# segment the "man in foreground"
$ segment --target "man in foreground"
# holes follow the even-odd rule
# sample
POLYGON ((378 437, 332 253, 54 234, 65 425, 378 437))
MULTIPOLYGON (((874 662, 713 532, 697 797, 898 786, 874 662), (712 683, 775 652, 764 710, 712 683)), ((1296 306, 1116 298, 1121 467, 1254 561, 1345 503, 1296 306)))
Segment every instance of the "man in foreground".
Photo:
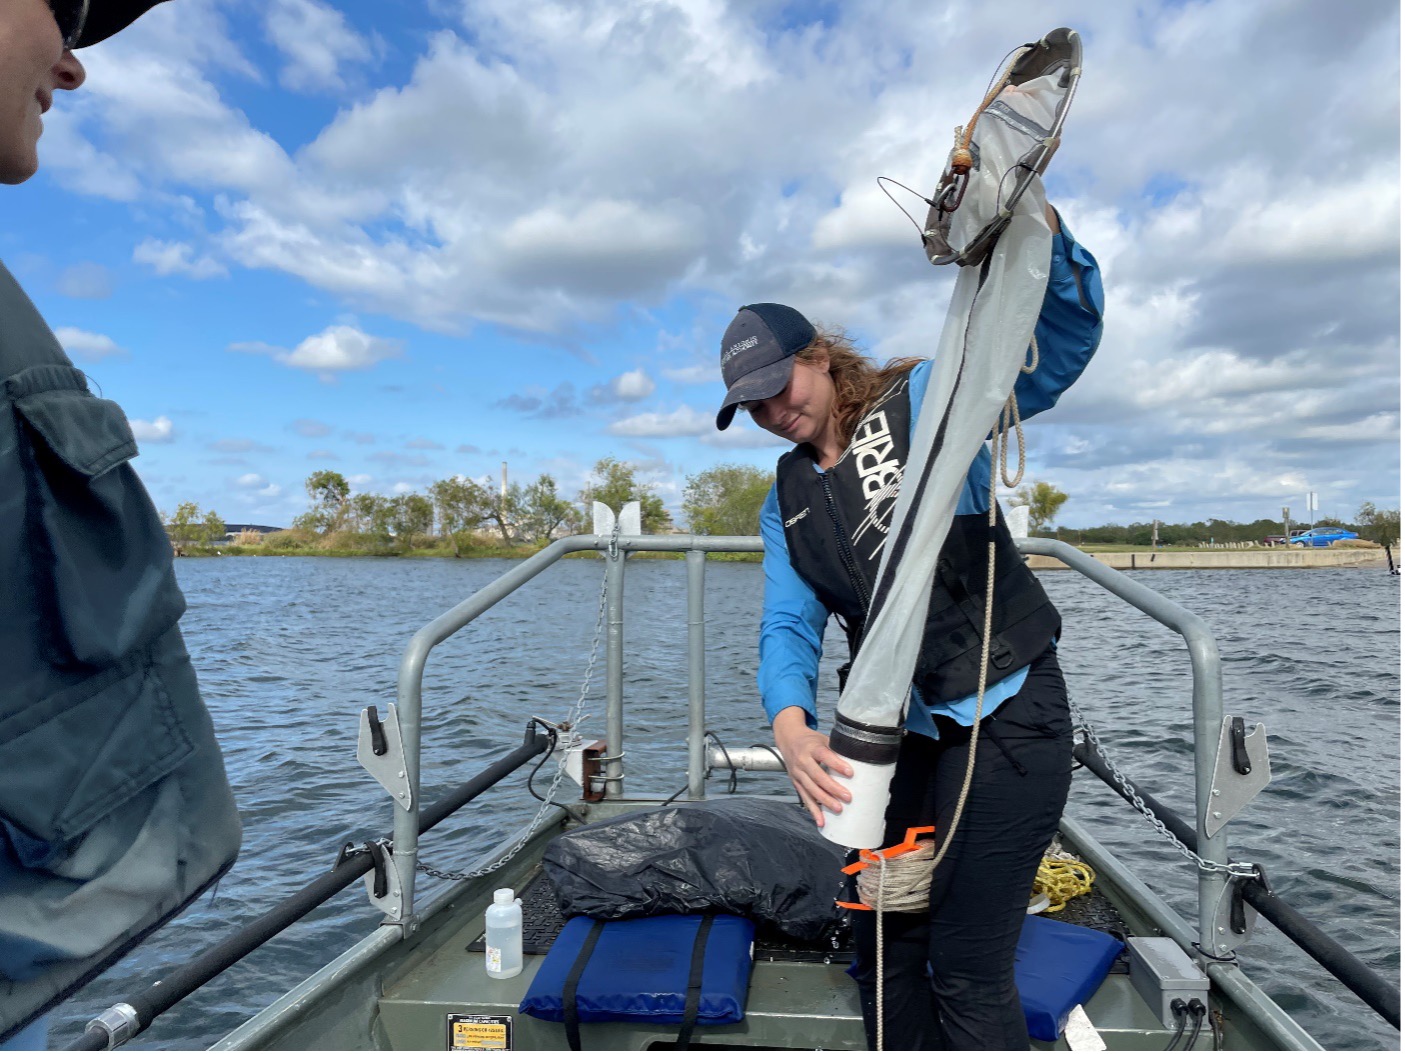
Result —
MULTIPOLYGON (((44 1047, 47 1011, 89 981, 208 889, 234 863, 241 829, 219 749, 177 623, 186 605, 173 575, 170 546, 159 518, 130 461, 138 452, 127 420, 116 403, 95 398, 13 276, 0 264, 0 617, 0 1047, 44 1047)), ((0 183, 19 184, 36 173, 43 116, 60 92, 80 88, 86 72, 73 52, 124 28, 160 0, 5 0, 0 5, 0 183)))

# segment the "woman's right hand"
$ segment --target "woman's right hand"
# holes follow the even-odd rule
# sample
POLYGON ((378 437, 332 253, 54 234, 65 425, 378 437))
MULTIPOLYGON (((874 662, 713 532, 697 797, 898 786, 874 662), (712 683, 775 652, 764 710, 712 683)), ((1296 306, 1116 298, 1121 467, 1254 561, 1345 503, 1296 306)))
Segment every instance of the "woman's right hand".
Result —
POLYGON ((779 712, 773 722, 773 733, 777 747, 785 761, 790 779, 818 827, 824 826, 823 808, 838 814, 851 797, 850 792, 834 779, 830 772, 836 772, 848 778, 853 776, 853 769, 845 759, 829 748, 827 736, 809 727, 805 710, 800 707, 789 707, 779 712))

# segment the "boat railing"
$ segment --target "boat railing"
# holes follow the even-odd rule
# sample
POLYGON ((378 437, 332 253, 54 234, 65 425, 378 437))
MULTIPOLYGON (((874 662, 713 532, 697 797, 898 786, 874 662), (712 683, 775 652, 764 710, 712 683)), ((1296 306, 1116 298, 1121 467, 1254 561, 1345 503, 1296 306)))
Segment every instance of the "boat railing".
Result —
MULTIPOLYGON (((606 559, 606 751, 603 775, 607 799, 623 796, 625 733, 623 688, 625 556, 632 552, 682 553, 686 564, 687 660, 689 679, 688 796, 702 797, 705 774, 705 565, 707 553, 760 553, 762 540, 753 536, 648 535, 614 533, 576 536, 557 540, 419 630, 410 641, 401 660, 397 688, 397 710, 410 793, 409 807, 396 803, 393 856, 401 893, 399 921, 413 925, 414 884, 418 860, 419 786, 423 675, 432 650, 563 557, 574 553, 596 551, 606 559)), ((1017 539, 1020 552, 1053 557, 1185 638, 1192 669, 1196 817, 1207 816, 1224 713, 1220 656, 1212 633, 1204 620, 1157 592, 1068 545, 1050 538, 1017 539)), ((1198 925, 1200 947, 1215 958, 1217 913, 1227 883, 1228 843, 1224 826, 1209 834, 1199 822, 1199 854, 1198 925)))

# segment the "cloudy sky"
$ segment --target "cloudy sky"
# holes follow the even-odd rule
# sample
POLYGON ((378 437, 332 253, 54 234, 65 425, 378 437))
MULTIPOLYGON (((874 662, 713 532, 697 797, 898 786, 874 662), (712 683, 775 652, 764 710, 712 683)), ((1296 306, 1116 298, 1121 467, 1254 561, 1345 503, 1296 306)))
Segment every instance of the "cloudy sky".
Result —
POLYGON ((1271 516, 1317 490, 1323 515, 1349 516, 1363 500, 1399 505, 1399 14, 1394 0, 1317 0, 894 2, 491 0, 173 0, 115 39, 83 53, 89 81, 46 115, 39 177, 4 192, 0 252, 100 391, 124 405, 142 444, 138 467, 161 507, 192 499, 231 520, 283 524, 306 505, 301 481, 316 468, 337 468, 361 490, 400 493, 452 474, 552 474, 573 494, 602 455, 630 460, 675 508, 687 475, 726 460, 771 466, 782 448, 743 422, 715 433, 717 341, 738 304, 773 299, 850 330, 876 357, 933 353, 953 276, 925 263, 909 223, 874 186, 879 174, 928 190, 996 64, 1012 46, 1064 24, 1084 35, 1086 72, 1047 186, 1068 225, 1102 263, 1108 303, 1103 347, 1079 384, 1028 429, 1031 474, 1069 492, 1063 524, 1271 516))

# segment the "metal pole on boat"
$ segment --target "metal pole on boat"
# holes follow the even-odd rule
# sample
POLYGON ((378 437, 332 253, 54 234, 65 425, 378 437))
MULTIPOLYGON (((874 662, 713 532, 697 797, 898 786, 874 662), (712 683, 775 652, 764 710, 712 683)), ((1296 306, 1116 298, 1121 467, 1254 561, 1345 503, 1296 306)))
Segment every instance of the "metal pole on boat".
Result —
MULTIPOLYGON (((1228 864, 1227 826, 1222 826, 1211 836, 1204 827, 1206 817, 1210 815, 1216 759, 1224 718, 1222 668, 1217 645, 1207 626, 1197 618, 1183 630, 1192 662, 1192 683, 1197 832, 1200 856, 1212 864, 1228 864)), ((1200 947, 1207 959, 1226 955, 1230 949, 1217 932, 1217 910, 1227 885, 1228 876, 1224 871, 1200 869, 1198 886, 1199 895, 1198 910, 1200 947)))
POLYGON ((404 661, 397 686, 397 712, 404 749, 405 776, 410 792, 409 803, 396 801, 393 812, 392 849, 392 862, 399 879, 402 908, 398 920, 407 936, 414 926, 414 899, 420 817, 420 765, 423 661, 409 678, 405 676, 404 661))
POLYGON ((686 554, 688 625, 689 719, 688 738, 688 798, 696 800, 703 799, 706 768, 705 749, 706 721, 705 698, 705 628, 704 587, 706 555, 702 550, 689 549, 686 554))
POLYGON ((607 757, 605 763, 606 799, 616 799, 622 796, 622 761, 624 730, 623 715, 623 600, 625 553, 619 550, 606 556, 608 563, 607 582, 606 705, 606 727, 607 757))
MULTIPOLYGON (((623 686, 624 644, 623 638, 625 550, 612 543, 605 553, 607 564, 606 717, 605 798, 617 799, 622 797, 624 735, 623 686)), ((639 502, 629 502, 619 511, 617 537, 636 536, 641 533, 641 511, 639 502)))

